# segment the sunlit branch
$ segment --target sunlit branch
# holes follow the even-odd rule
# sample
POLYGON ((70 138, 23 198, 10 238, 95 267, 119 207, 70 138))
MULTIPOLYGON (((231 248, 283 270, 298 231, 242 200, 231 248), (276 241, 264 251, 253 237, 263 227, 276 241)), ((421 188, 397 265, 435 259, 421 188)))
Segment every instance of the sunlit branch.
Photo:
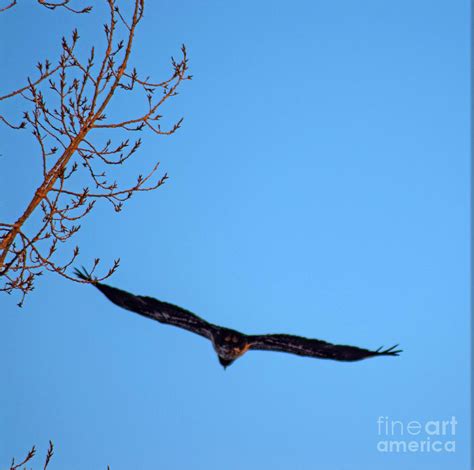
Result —
MULTIPOLYGON (((177 95, 177 89, 183 81, 190 79, 186 49, 182 45, 182 57, 180 61, 171 60, 172 72, 168 78, 162 81, 138 78, 138 72, 129 66, 136 30, 143 17, 144 0, 135 0, 132 14, 128 20, 122 13, 116 0, 105 0, 109 10, 108 23, 104 26, 105 44, 103 55, 97 56, 94 46, 83 61, 76 51, 80 35, 75 29, 69 39, 63 38, 61 42, 61 54, 54 68, 49 61, 36 65, 40 75, 36 79, 27 78, 25 85, 1 97, 0 101, 10 99, 22 100, 27 106, 19 124, 1 114, 0 121, 12 130, 30 129, 38 146, 42 180, 25 209, 14 223, 0 222, 0 275, 4 281, 0 289, 8 293, 17 291, 21 294, 20 306, 26 294, 33 290, 35 280, 45 270, 54 272, 70 280, 77 281, 76 277, 69 276, 67 270, 79 255, 79 247, 75 247, 69 259, 61 261, 57 254, 58 248, 69 241, 80 229, 80 222, 93 210, 96 200, 106 200, 119 213, 124 203, 136 193, 154 191, 166 181, 167 174, 155 178, 160 162, 153 162, 146 176, 138 175, 132 184, 123 184, 107 172, 124 164, 139 151, 142 140, 138 139, 134 142, 122 137, 116 144, 110 136, 104 143, 96 134, 100 128, 100 137, 108 129, 112 134, 150 130, 155 134, 170 135, 179 129, 182 119, 162 131, 158 110, 168 100, 177 95), (106 110, 117 93, 129 93, 133 100, 138 92, 146 97, 145 110, 133 117, 124 117, 115 121, 107 119, 106 110), (88 178, 94 190, 90 191, 87 182, 82 190, 73 189, 73 183, 88 178), (38 210, 42 216, 41 222, 25 225, 38 210)), ((71 8, 70 1, 50 2, 38 0, 41 5, 49 9, 63 8, 74 13, 88 13, 90 8, 71 8)), ((106 274, 98 279, 104 280, 117 269, 120 260, 116 260, 106 274)), ((95 258, 92 269, 96 269, 100 260, 95 258)), ((16 6, 13 1, 0 11, 16 6)))

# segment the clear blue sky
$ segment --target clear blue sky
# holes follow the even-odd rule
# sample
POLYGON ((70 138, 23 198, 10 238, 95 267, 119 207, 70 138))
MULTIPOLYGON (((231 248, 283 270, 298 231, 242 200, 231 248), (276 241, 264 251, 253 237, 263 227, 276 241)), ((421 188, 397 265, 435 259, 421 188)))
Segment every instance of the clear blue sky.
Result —
MULTIPOLYGON (((97 207, 77 237, 84 265, 97 255, 108 262, 119 256, 123 263, 109 283, 128 290, 177 303, 216 323, 249 332, 286 332, 372 348, 400 343, 405 351, 400 358, 381 358, 348 364, 253 351, 223 372, 209 343, 200 337, 141 318, 110 304, 97 290, 45 274, 20 311, 14 297, 0 296, 0 406, 0 468, 6 468, 12 456, 20 457, 34 443, 44 455, 49 438, 57 445, 52 469, 161 469, 390 470, 469 470, 469 106, 469 2, 432 0, 296 1, 182 2, 149 0, 132 59, 142 72, 162 79, 170 56, 178 55, 181 42, 188 46, 193 80, 184 85, 178 98, 163 110, 168 117, 185 116, 183 128, 170 139, 144 135, 145 145, 129 167, 131 175, 142 172, 158 157, 171 179, 156 192, 132 198, 121 214, 116 215, 106 203, 97 207), (377 450, 379 416, 405 423, 456 419, 455 452, 382 453, 377 450)), ((26 76, 39 58, 54 58, 59 38, 77 25, 85 46, 100 37, 103 19, 94 14, 80 18, 26 3, 0 16, 2 93, 26 76)), ((3 128, 0 132, 0 219, 10 222, 20 213, 39 180, 40 164, 33 141, 26 133, 19 136, 3 128)), ((0 112, 19 112, 18 103, 10 102, 0 112)))

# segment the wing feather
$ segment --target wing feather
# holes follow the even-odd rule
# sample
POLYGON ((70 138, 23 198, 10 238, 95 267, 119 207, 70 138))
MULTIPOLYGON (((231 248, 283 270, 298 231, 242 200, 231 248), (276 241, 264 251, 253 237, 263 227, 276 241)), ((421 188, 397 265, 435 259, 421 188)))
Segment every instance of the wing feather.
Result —
POLYGON ((249 336, 250 345, 250 349, 257 350, 263 350, 284 352, 304 356, 342 361, 355 361, 376 356, 397 356, 402 351, 395 348, 399 345, 383 350, 380 348, 374 351, 349 345, 338 345, 320 340, 285 334, 271 334, 269 335, 261 335, 249 336))
MULTIPOLYGON (((215 326, 209 323, 191 312, 173 304, 161 301, 151 297, 135 295, 123 290, 104 284, 97 282, 91 282, 98 289, 111 301, 115 304, 123 308, 134 312, 162 323, 172 325, 189 331, 210 339, 215 326)), ((76 270, 75 272, 78 277, 84 280, 93 281, 87 273, 76 270)))
MULTIPOLYGON (((214 342, 216 336, 224 330, 231 331, 208 322, 191 312, 173 304, 161 301, 151 297, 135 295, 125 291, 96 281, 85 270, 81 271, 76 269, 75 274, 81 279, 91 283, 101 291, 110 301, 123 308, 165 324, 169 324, 189 331, 210 339, 214 342)), ((376 356, 398 356, 401 350, 396 349, 398 345, 386 349, 380 348, 374 351, 349 345, 337 345, 321 340, 286 334, 268 334, 266 335, 245 335, 247 342, 247 349, 256 350, 278 351, 303 356, 341 361, 355 361, 376 356)))

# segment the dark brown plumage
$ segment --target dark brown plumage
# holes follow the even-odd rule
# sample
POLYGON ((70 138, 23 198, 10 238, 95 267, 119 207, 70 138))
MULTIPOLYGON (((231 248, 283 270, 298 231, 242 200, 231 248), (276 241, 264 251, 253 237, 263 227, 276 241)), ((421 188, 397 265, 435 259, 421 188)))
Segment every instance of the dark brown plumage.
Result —
MULTIPOLYGON (((263 350, 284 352, 302 356, 343 361, 354 361, 377 356, 398 356, 401 351, 396 349, 397 345, 387 349, 380 348, 374 351, 347 345, 336 345, 320 340, 285 334, 249 335, 213 324, 182 308, 172 304, 160 301, 151 297, 135 295, 93 280, 93 285, 99 289, 109 300, 121 307, 157 321, 184 329, 209 339, 212 343, 221 364, 225 368, 231 364, 248 350, 263 350)), ((91 281, 91 277, 85 270, 81 271, 76 269, 75 274, 81 279, 91 281)))

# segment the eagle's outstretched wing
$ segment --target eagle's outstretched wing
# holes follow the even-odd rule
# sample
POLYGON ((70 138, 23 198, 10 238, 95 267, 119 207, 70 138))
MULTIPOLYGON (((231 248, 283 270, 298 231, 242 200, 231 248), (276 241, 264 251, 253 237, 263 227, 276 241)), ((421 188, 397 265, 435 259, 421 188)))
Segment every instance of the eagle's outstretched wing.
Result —
POLYGON ((342 361, 355 361, 376 356, 398 356, 401 351, 396 349, 397 345, 384 350, 380 348, 374 351, 347 345, 336 345, 320 340, 285 334, 271 334, 267 335, 263 335, 247 336, 250 343, 250 350, 263 350, 284 352, 304 356, 342 361))
POLYGON ((85 270, 81 271, 75 268, 75 275, 81 279, 91 281, 93 285, 97 288, 112 302, 121 307, 162 323, 168 324, 185 329, 202 336, 211 339, 215 326, 211 324, 194 314, 178 306, 165 302, 163 302, 151 297, 135 295, 125 291, 94 281, 85 270))
POLYGON ((355 361, 374 356, 397 356, 401 351, 394 346, 383 351, 381 347, 375 351, 344 345, 336 345, 320 340, 285 334, 250 335, 209 323, 196 315, 178 306, 149 297, 136 295, 101 283, 93 279, 89 273, 76 269, 75 273, 80 279, 88 281, 98 289, 111 301, 121 307, 160 322, 182 328, 211 340, 221 363, 225 368, 250 349, 257 350, 279 351, 304 356, 342 361, 355 361))

